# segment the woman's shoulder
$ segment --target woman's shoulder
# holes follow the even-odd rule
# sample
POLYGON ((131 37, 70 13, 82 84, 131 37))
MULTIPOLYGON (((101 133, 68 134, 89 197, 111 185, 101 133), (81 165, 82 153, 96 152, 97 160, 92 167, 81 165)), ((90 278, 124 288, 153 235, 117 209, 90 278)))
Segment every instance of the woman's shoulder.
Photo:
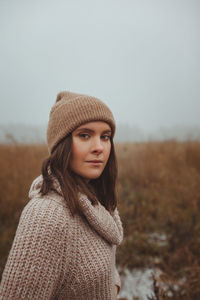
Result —
POLYGON ((21 216, 27 216, 29 215, 33 218, 43 218, 47 220, 62 220, 62 222, 67 222, 70 217, 70 212, 68 208, 64 203, 63 199, 56 198, 52 196, 45 195, 45 196, 38 197, 38 196, 31 199, 29 201, 24 207, 22 211, 21 216))
POLYGON ((19 219, 18 227, 17 228, 16 235, 18 238, 23 236, 27 239, 31 238, 31 239, 46 239, 47 243, 52 244, 56 239, 60 240, 62 238, 67 238, 70 231, 71 226, 72 222, 70 220, 70 216, 67 210, 64 210, 63 206, 58 204, 55 202, 45 198, 32 198, 26 205, 23 209, 19 219))
POLYGON ((32 206, 34 207, 38 207, 42 209, 53 210, 55 210, 61 213, 65 213, 66 214, 68 210, 67 211, 68 206, 62 195, 53 191, 47 192, 49 193, 45 195, 41 195, 40 190, 43 182, 43 178, 42 175, 40 175, 34 179, 31 185, 28 196, 29 197, 29 201, 25 207, 25 210, 32 206))
POLYGON ((43 196, 39 192, 42 180, 41 175, 35 179, 32 184, 29 193, 29 200, 22 210, 19 221, 19 225, 20 227, 32 225, 34 223, 36 227, 38 223, 45 227, 58 227, 63 228, 63 227, 67 228, 71 222, 71 215, 69 209, 65 204, 65 200, 54 192, 43 196))

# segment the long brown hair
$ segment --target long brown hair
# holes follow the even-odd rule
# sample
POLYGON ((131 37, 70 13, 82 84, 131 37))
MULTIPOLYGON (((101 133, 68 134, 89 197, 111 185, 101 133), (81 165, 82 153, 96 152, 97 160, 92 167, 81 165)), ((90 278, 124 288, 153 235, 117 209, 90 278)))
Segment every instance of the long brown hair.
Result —
POLYGON ((112 136, 111 139, 111 150, 109 158, 107 163, 101 175, 96 179, 90 180, 89 184, 80 176, 72 171, 69 164, 71 156, 72 135, 70 134, 60 141, 48 158, 45 159, 42 165, 42 169, 43 181, 40 191, 41 195, 46 195, 49 191, 54 190, 55 192, 59 192, 53 188, 53 180, 52 175, 55 176, 59 183, 65 200, 66 201, 73 216, 76 212, 81 214, 81 211, 78 200, 78 192, 85 194, 89 199, 94 206, 99 202, 112 214, 117 205, 116 183, 118 170, 117 165, 117 161, 112 136))

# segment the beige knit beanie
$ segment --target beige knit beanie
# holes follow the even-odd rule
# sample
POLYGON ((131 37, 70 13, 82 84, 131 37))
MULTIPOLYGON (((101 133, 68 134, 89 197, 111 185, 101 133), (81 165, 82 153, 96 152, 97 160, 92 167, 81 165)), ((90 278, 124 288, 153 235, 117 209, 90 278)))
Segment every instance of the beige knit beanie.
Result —
POLYGON ((50 112, 48 125, 47 130, 47 142, 49 153, 52 153, 57 144, 66 136, 74 130, 74 129, 87 122, 94 121, 104 121, 108 123, 111 127, 112 132, 112 136, 114 136, 116 124, 112 113, 106 104, 97 98, 90 96, 66 91, 58 93, 56 101, 50 112))

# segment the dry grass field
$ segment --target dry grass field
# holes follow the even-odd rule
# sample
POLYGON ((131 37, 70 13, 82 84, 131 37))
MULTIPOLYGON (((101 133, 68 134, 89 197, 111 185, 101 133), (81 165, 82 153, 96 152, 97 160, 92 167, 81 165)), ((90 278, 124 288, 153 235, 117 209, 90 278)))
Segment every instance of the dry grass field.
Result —
MULTIPOLYGON (((200 299, 200 286, 199 282, 200 274, 200 142, 178 142, 174 140, 162 142, 152 142, 129 144, 116 144, 119 170, 118 190, 119 198, 119 209, 124 228, 125 237, 117 252, 117 263, 123 268, 159 268, 163 273, 156 281, 159 286, 157 290, 157 299, 168 299, 162 290, 164 286, 173 293, 173 299, 200 299)), ((0 256, 0 274, 2 273, 15 232, 22 209, 28 201, 28 193, 32 180, 39 175, 43 159, 48 155, 46 145, 24 145, 15 143, 11 145, 0 145, 0 241, 1 245, 0 256)))

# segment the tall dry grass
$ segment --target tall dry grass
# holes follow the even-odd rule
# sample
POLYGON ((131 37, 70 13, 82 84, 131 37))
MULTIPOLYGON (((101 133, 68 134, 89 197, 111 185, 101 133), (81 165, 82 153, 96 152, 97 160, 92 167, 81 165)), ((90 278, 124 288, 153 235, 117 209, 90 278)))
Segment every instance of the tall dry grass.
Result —
POLYGON ((135 144, 118 145, 117 150, 119 161, 119 183, 118 187, 120 199, 120 209, 125 231, 125 239, 123 244, 117 253, 118 260, 123 268, 127 267, 131 269, 137 267, 158 267, 163 271, 163 275, 158 280, 162 286, 167 286, 169 291, 173 294, 173 299, 200 299, 200 286, 199 282, 200 274, 200 142, 186 142, 182 143, 174 141, 168 141, 164 142, 154 142, 135 144))
MULTIPOLYGON (((199 282, 200 274, 200 142, 188 142, 167 141, 163 142, 155 142, 128 144, 116 144, 119 168, 119 177, 118 186, 120 215, 124 226, 125 239, 117 252, 117 262, 121 267, 130 269, 151 267, 160 269, 163 273, 156 281, 160 288, 160 292, 157 292, 157 299, 168 299, 162 294, 165 289, 173 293, 173 299, 200 299, 200 286, 199 282)), ((0 145, 0 223, 0 240, 1 244, 0 261, 0 273, 2 273, 15 232, 22 209, 28 201, 28 193, 32 180, 40 174, 42 161, 48 155, 46 145, 20 145, 16 143, 12 145, 0 145)))
POLYGON ((41 165, 44 157, 48 155, 45 145, 22 145, 15 143, 8 145, 1 144, 0 147, 0 242, 1 246, 0 251, 0 273, 1 275, 7 255, 12 243, 21 212, 23 208, 28 201, 28 192, 33 178, 40 174, 41 165))

